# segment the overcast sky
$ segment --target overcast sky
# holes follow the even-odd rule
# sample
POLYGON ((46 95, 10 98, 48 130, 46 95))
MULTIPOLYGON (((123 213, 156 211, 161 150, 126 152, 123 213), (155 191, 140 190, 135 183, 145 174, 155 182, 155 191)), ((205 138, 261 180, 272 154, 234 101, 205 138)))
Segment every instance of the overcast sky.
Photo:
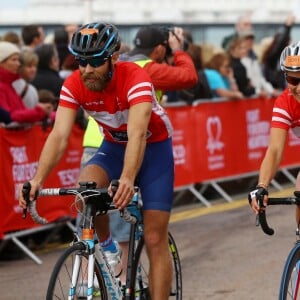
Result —
POLYGON ((21 0, 7 1, 4 0, 0 1, 0 9, 11 8, 20 8, 24 7, 28 4, 29 0, 21 0))

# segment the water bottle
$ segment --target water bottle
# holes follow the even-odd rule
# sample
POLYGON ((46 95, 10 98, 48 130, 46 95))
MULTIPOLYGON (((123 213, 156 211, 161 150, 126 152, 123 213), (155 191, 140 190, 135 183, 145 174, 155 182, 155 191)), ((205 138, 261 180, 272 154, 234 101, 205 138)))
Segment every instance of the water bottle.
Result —
POLYGON ((108 248, 104 247, 103 246, 104 254, 106 257, 109 264, 114 272, 116 278, 120 276, 122 271, 121 254, 121 249, 117 241, 113 241, 111 245, 108 248))

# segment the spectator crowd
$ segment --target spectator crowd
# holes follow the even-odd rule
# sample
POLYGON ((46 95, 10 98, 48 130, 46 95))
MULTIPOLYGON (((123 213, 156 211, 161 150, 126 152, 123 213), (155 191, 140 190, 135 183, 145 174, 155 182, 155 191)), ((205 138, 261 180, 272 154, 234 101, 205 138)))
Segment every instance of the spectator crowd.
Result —
MULTIPOLYGON (((240 99, 252 97, 277 97, 286 86, 285 80, 279 68, 279 57, 283 48, 291 42, 291 30, 295 21, 294 15, 287 16, 286 21, 274 35, 263 40, 264 44, 258 54, 258 41, 255 41, 255 31, 249 15, 243 15, 237 21, 234 31, 231 35, 224 37, 221 48, 211 47, 207 53, 207 46, 193 42, 193 36, 189 32, 184 31, 185 40, 184 49, 192 60, 198 76, 197 83, 188 88, 184 88, 184 81, 180 84, 184 77, 176 75, 174 80, 159 85, 162 94, 157 97, 162 104, 172 102, 183 101, 190 103, 196 100, 209 99, 240 99)), ((63 82, 78 66, 77 62, 68 49, 70 37, 77 27, 76 25, 69 25, 56 29, 50 38, 46 37, 42 25, 23 25, 20 35, 12 31, 8 31, 0 37, 0 126, 5 126, 16 123, 51 122, 55 119, 55 111, 63 82)), ((152 52, 143 51, 144 59, 148 58, 161 64, 175 65, 173 51, 169 45, 160 44, 168 48, 165 57, 157 56, 158 51, 152 52)), ((138 54, 135 49, 130 49, 127 44, 122 44, 120 51, 122 54, 120 59, 131 60, 138 54)), ((157 33, 153 38, 148 37, 141 42, 156 45, 162 37, 157 33)), ((79 113, 79 119, 85 118, 83 113, 79 113)), ((161 30, 163 35, 165 30, 157 26, 157 30, 161 30)), ((183 69, 177 74, 184 74, 183 69)))

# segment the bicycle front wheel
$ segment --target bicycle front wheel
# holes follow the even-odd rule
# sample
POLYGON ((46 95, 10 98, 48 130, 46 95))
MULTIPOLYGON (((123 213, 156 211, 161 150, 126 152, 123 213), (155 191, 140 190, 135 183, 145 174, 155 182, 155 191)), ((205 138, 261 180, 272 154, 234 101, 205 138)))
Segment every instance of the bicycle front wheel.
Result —
POLYGON ((76 243, 65 250, 55 265, 52 273, 50 279, 47 292, 46 300, 63 299, 87 299, 87 295, 93 295, 91 299, 106 300, 108 299, 103 277, 99 267, 95 260, 94 273, 94 284, 93 291, 88 291, 87 285, 88 269, 88 257, 85 251, 86 246, 82 243, 76 243), (72 277, 75 271, 77 280, 74 286, 72 283, 72 277))
POLYGON ((279 296, 279 300, 300 300, 300 284, 299 286, 300 280, 300 242, 297 242, 295 246, 291 251, 286 261, 283 272, 281 282, 279 296))
MULTIPOLYGON (((135 286, 135 292, 132 299, 143 300, 151 300, 148 287, 149 287, 149 280, 148 276, 149 272, 149 262, 148 258, 144 244, 144 240, 145 239, 141 238, 138 243, 135 253, 134 264, 132 270, 132 279, 135 286)), ((170 299, 178 300, 182 300, 182 275, 181 268, 180 259, 176 245, 174 239, 169 232, 169 247, 171 256, 172 266, 172 282, 170 294, 170 299)))

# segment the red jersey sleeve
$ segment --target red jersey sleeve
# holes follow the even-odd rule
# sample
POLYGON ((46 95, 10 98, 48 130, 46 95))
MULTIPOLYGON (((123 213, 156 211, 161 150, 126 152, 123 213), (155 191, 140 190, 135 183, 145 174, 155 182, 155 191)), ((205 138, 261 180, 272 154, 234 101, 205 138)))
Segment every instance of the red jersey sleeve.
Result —
POLYGON ((60 96, 59 105, 73 109, 77 110, 78 109, 80 105, 76 99, 78 99, 80 92, 81 87, 82 89, 82 83, 79 70, 77 70, 74 72, 65 80, 61 90, 60 96))
MULTIPOLYGON (((296 109, 300 106, 297 102, 290 94, 288 89, 286 89, 275 101, 273 108, 272 116, 271 127, 277 128, 281 128, 287 130, 288 130, 292 127, 293 117, 296 109)), ((298 110, 299 112, 299 107, 298 110)))

